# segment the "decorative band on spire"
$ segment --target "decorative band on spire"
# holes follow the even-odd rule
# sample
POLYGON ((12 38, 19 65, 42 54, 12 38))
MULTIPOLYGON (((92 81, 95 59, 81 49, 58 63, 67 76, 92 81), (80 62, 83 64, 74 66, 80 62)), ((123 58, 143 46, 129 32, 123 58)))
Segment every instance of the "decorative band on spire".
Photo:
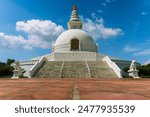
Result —
POLYGON ((76 5, 73 6, 72 14, 70 20, 71 21, 79 21, 79 18, 77 9, 78 9, 76 5))
POLYGON ((70 19, 68 23, 68 29, 82 29, 82 22, 79 20, 78 9, 76 5, 74 5, 72 11, 72 13, 70 19))

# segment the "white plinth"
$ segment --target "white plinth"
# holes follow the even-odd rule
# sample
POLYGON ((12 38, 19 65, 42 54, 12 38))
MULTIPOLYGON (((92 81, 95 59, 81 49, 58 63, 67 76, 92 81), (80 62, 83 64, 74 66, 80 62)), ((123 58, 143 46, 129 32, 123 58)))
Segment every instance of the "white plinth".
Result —
POLYGON ((98 55, 98 53, 94 52, 83 52, 77 51, 73 51, 71 52, 62 52, 58 53, 57 51, 57 53, 53 53, 47 56, 46 57, 48 61, 94 61, 101 60, 101 59, 98 55))
POLYGON ((19 77, 19 71, 18 70, 14 70, 13 72, 13 76, 10 78, 14 79, 18 79, 19 77))
POLYGON ((128 71, 129 75, 130 76, 134 78, 140 78, 138 75, 139 70, 130 70, 128 71))

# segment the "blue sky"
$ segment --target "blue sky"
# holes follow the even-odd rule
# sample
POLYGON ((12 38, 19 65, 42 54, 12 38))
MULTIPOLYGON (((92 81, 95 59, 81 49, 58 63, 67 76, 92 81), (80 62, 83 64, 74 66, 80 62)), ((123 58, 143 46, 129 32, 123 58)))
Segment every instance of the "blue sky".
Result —
POLYGON ((78 7, 80 16, 84 26, 83 29, 89 33, 100 46, 99 51, 101 53, 118 58, 128 60, 134 59, 143 64, 150 62, 150 0, 0 0, 0 61, 6 61, 8 57, 18 60, 26 60, 42 55, 47 54, 51 52, 50 46, 63 31, 67 30, 67 24, 66 24, 70 17, 72 7, 75 3, 78 7))

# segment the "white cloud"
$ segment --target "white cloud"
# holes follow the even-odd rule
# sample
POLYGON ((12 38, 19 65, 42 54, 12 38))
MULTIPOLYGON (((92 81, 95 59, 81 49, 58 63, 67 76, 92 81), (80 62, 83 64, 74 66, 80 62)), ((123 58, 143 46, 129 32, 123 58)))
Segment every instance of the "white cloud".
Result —
MULTIPOLYGON (((56 24, 50 20, 29 20, 27 21, 18 21, 16 24, 16 30, 24 32, 26 35, 27 36, 15 35, 8 35, 4 33, 0 32, 0 47, 3 48, 22 48, 31 50, 34 47, 48 49, 57 38, 65 29, 61 26, 56 24)), ((100 19, 97 18, 94 13, 93 13, 92 17, 96 20, 94 21, 90 20, 92 19, 85 18, 87 19, 82 18, 83 20, 84 26, 83 24, 83 29, 96 39, 100 38, 104 38, 105 39, 115 37, 123 34, 123 31, 119 28, 108 28, 104 26, 104 22, 102 18, 100 19)))
POLYGON ((28 35, 28 41, 29 45, 34 46, 32 47, 46 48, 50 48, 51 45, 56 39, 64 30, 63 26, 57 25, 51 21, 49 20, 29 20, 25 22, 24 21, 20 21, 16 23, 16 30, 19 31, 23 31, 27 33, 28 35))
POLYGON ((139 56, 144 55, 150 55, 150 49, 144 49, 146 50, 139 51, 133 54, 134 55, 138 56, 141 55, 139 56))
POLYGON ((103 37, 104 38, 106 39, 107 38, 115 37, 119 35, 122 35, 123 33, 121 29, 119 28, 114 28, 116 29, 112 28, 107 28, 103 26, 101 30, 103 37))
POLYGON ((145 56, 149 57, 150 55, 150 45, 149 47, 150 43, 150 40, 147 40, 141 43, 134 43, 134 46, 129 45, 125 46, 123 50, 126 52, 131 52, 133 56, 145 56))
POLYGON ((26 33, 27 34, 27 38, 24 37, 20 35, 18 36, 12 35, 8 35, 4 33, 0 32, 0 43, 1 43, 0 47, 3 48, 17 48, 32 49, 32 47, 45 48, 45 49, 49 48, 59 35, 61 33, 65 30, 64 29, 62 26, 56 24, 49 20, 29 20, 27 21, 18 21, 16 24, 16 30, 18 31, 22 31, 26 33))
POLYGON ((4 33, 0 32, 0 47, 3 48, 15 48, 13 49, 17 48, 22 47, 24 48, 26 44, 27 45, 28 44, 27 40, 23 37, 21 35, 17 36, 11 35, 7 35, 4 33))
POLYGON ((126 52, 135 52, 139 50, 138 48, 132 47, 128 45, 124 48, 125 53, 126 52))
POLYGON ((87 32, 95 39, 103 38, 104 39, 112 38, 117 36, 122 35, 124 34, 122 30, 123 29, 117 28, 111 28, 105 27, 104 22, 104 20, 102 18, 98 19, 93 13, 92 15, 95 20, 94 21, 88 18, 85 18, 85 20, 82 16, 81 18, 83 22, 83 30, 85 30, 87 32))

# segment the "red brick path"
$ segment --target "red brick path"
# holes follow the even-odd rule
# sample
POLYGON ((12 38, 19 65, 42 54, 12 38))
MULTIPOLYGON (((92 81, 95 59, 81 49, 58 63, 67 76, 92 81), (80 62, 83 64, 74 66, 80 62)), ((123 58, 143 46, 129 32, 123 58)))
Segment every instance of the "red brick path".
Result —
POLYGON ((0 79, 0 99, 3 100, 3 99, 10 100, 52 100, 50 99, 57 100, 69 100, 79 98, 82 100, 123 100, 137 100, 135 99, 142 100, 140 99, 145 100, 150 99, 150 79, 140 79, 136 80, 128 79, 19 79, 15 80, 7 79, 0 79))

